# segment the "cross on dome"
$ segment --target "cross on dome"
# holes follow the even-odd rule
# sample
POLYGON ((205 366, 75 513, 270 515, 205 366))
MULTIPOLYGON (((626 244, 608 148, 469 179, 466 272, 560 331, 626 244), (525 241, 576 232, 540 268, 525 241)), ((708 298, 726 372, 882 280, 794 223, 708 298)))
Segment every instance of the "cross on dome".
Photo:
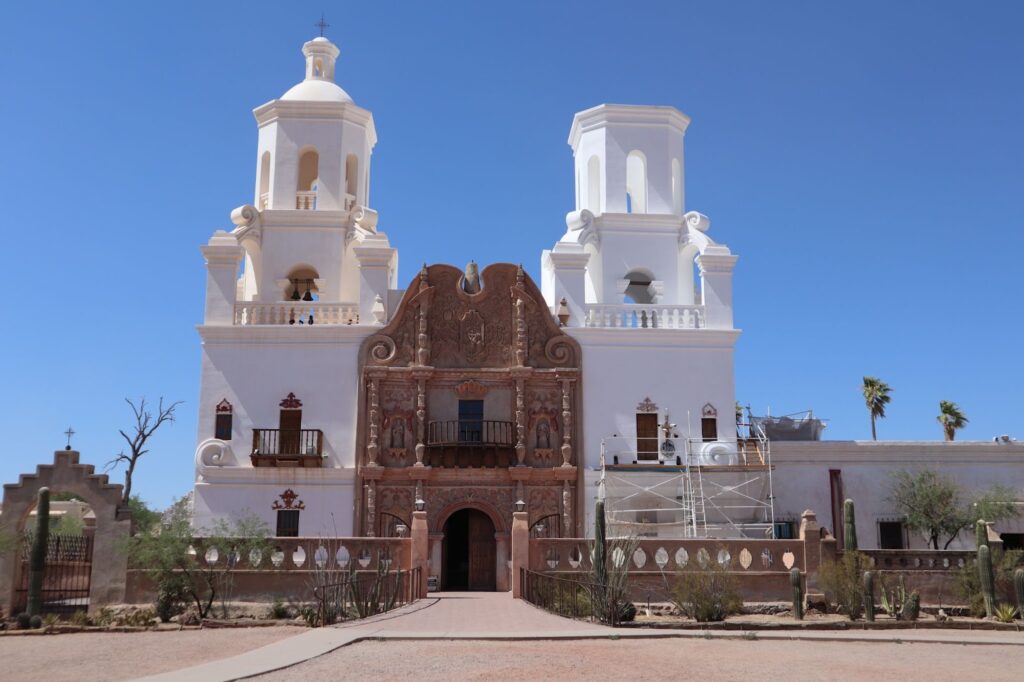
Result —
POLYGON ((313 24, 320 29, 320 37, 324 37, 325 29, 331 26, 326 22, 323 13, 322 14, 320 19, 317 23, 313 24))

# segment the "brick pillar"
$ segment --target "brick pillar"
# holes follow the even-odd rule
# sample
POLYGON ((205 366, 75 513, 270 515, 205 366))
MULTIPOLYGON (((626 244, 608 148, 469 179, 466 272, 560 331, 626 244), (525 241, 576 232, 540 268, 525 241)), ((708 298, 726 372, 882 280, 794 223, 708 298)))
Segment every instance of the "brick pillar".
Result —
POLYGON ((1000 534, 993 529, 993 522, 986 522, 986 531, 988 542, 990 549, 993 553, 997 551, 1002 551, 1003 547, 1003 541, 1000 534))
MULTIPOLYGON (((823 559, 823 549, 824 542, 821 529, 817 521, 816 514, 811 510, 805 510, 801 516, 799 536, 804 548, 804 558, 806 593, 806 600, 808 604, 824 602, 824 594, 818 586, 818 571, 823 559)), ((830 556, 835 557, 834 539, 830 538, 832 544, 830 556)))
POLYGON ((521 598, 522 592, 520 569, 529 568, 529 521, 528 512, 513 512, 511 540, 512 574, 512 586, 513 598, 521 598))
POLYGON ((420 568, 420 586, 419 597, 425 597, 427 593, 428 563, 428 538, 427 515, 425 511, 413 511, 411 533, 412 549, 412 568, 420 568))

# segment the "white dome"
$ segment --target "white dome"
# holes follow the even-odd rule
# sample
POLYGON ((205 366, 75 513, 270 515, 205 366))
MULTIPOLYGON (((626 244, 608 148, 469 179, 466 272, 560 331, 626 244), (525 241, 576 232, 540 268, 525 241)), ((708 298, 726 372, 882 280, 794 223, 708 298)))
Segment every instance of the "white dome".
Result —
POLYGON ((309 79, 301 82, 290 89, 279 99, 283 100, 298 101, 344 102, 353 102, 352 98, 340 87, 332 81, 313 79, 309 79))

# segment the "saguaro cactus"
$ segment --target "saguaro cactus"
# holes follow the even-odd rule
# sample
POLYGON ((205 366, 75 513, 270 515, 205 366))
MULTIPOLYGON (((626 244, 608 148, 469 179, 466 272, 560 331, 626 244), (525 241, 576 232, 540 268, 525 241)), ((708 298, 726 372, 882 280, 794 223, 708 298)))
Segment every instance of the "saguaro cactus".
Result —
POLYGON ((865 618, 867 622, 875 622, 874 581, 874 573, 871 571, 865 571, 863 575, 863 590, 862 592, 865 618))
POLYGON ((597 584, 602 587, 607 583, 606 546, 606 523, 605 516, 604 501, 600 499, 595 503, 595 524, 593 562, 594 572, 597 584))
POLYGON ((1017 568, 1014 572, 1013 577, 1014 587, 1017 604, 1018 616, 1024 619, 1024 568, 1017 568))
POLYGON ((803 620, 804 612, 803 603, 804 597, 803 592, 801 571, 797 568, 792 568, 790 574, 790 580, 792 589, 793 611, 793 617, 798 620, 803 620))
POLYGON ((994 580, 991 553, 990 549, 988 545, 981 545, 977 551, 977 559, 980 585, 984 601, 986 616, 990 618, 994 616, 996 604, 994 589, 994 580))
POLYGON ((844 549, 854 551, 858 550, 858 545, 856 532, 855 511, 853 499, 847 499, 844 501, 843 512, 844 534, 844 549))
POLYGON ((38 498, 36 510, 36 525, 30 559, 30 569, 28 590, 27 611, 30 617, 38 615, 41 610, 41 595, 44 577, 49 531, 50 496, 48 488, 43 487, 38 490, 38 498))
POLYGON ((987 523, 982 519, 977 519, 975 526, 975 532, 976 546, 980 547, 983 545, 988 545, 987 523))

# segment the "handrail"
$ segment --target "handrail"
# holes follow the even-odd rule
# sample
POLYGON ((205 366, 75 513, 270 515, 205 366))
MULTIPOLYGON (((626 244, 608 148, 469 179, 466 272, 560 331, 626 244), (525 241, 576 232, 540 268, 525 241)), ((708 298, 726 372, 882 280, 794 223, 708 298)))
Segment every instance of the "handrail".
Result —
POLYGON ((461 420, 432 421, 428 423, 427 446, 458 446, 481 447, 488 446, 511 447, 514 443, 514 435, 515 428, 513 422, 490 420, 461 420))

